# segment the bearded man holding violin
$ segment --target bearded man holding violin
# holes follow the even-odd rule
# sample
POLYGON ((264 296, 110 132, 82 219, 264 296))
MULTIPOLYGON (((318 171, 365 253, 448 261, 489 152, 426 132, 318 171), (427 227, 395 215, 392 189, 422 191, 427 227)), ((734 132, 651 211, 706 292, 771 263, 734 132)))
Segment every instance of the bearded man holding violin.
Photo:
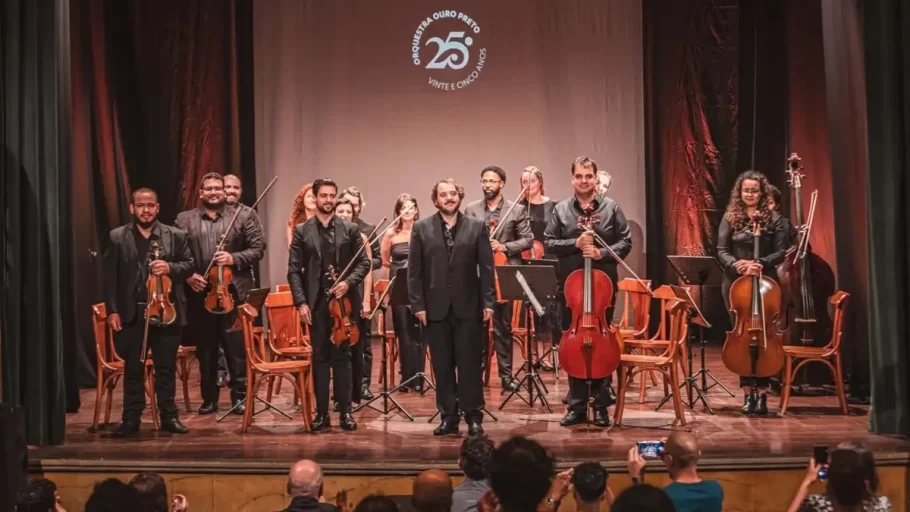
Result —
MULTIPOLYGON (((487 225, 491 234, 490 244, 496 258, 505 258, 507 265, 520 265, 523 251, 530 249, 533 243, 533 236, 528 218, 523 206, 513 207, 514 203, 503 198, 502 190, 506 182, 506 172, 498 166, 488 166, 481 171, 481 182, 483 189, 484 199, 469 203, 464 211, 467 216, 483 220, 487 225)), ((496 302, 493 317, 494 345, 497 355, 498 371, 504 393, 517 390, 517 383, 512 376, 513 345, 511 324, 512 320, 512 301, 496 302)), ((488 362, 487 345, 484 343, 482 355, 484 365, 488 362)))
POLYGON ((235 207, 226 203, 224 178, 218 173, 208 173, 201 179, 199 191, 201 206, 178 214, 175 224, 187 233, 189 246, 195 263, 192 274, 187 278, 188 337, 196 342, 200 370, 202 405, 197 412, 202 415, 217 413, 219 396, 218 379, 219 346, 223 348, 228 368, 232 410, 236 415, 245 412, 246 378, 246 357, 241 331, 228 332, 236 318, 238 305, 242 304, 253 285, 252 268, 263 257, 266 246, 261 223, 253 210, 238 203, 235 207), (224 287, 231 297, 214 308, 209 299, 212 294, 224 287), (231 282, 218 281, 230 270, 231 282))
POLYGON ((314 181, 312 190, 317 204, 316 215, 305 222, 295 226, 289 253, 287 278, 302 321, 309 325, 314 364, 314 380, 317 414, 311 425, 313 433, 330 428, 329 407, 329 391, 330 369, 333 377, 333 396, 338 405, 341 428, 349 431, 356 430, 357 424, 351 414, 352 388, 352 344, 369 342, 369 332, 359 332, 359 321, 362 299, 359 295, 359 288, 370 269, 370 261, 364 248, 363 237, 357 224, 346 221, 333 214, 338 190, 334 181, 323 178, 314 181), (343 329, 335 329, 339 325, 349 325, 343 329))
MULTIPOLYGON (((596 246, 593 234, 581 225, 584 221, 610 248, 618 256, 623 259, 630 253, 632 247, 631 234, 626 218, 617 202, 597 192, 598 181, 597 164, 587 157, 578 157, 573 161, 571 168, 574 196, 560 202, 555 206, 545 232, 545 246, 548 254, 558 256, 558 299, 563 312, 563 330, 567 330, 567 325, 579 311, 567 311, 565 292, 566 279, 575 271, 584 268, 586 259, 591 259, 592 269, 601 271, 608 276, 613 285, 613 296, 605 314, 606 326, 612 322, 616 286, 618 279, 617 262, 606 248, 596 246)), ((569 375, 570 395, 568 401, 568 412, 560 422, 563 427, 586 423, 589 398, 588 384, 584 379, 569 375)), ((604 427, 610 426, 607 408, 614 403, 610 389, 612 375, 602 379, 592 379, 590 393, 593 397, 594 425, 604 427)), ((596 295, 601 292, 595 289, 591 292, 596 295)))
POLYGON ((147 282, 150 276, 168 276, 173 284, 171 297, 176 313, 176 320, 169 325, 150 325, 148 332, 148 346, 151 350, 154 362, 156 398, 161 421, 160 430, 183 435, 189 431, 179 420, 175 397, 176 356, 180 343, 180 328, 186 321, 184 297, 182 283, 193 271, 193 257, 188 247, 186 232, 158 222, 159 206, 156 193, 149 188, 139 188, 132 193, 129 207, 132 219, 129 223, 110 231, 110 244, 104 256, 107 323, 113 331, 115 346, 125 365, 122 423, 108 437, 131 437, 139 434, 141 415, 145 407, 144 374, 144 359, 141 354, 148 297, 147 282))

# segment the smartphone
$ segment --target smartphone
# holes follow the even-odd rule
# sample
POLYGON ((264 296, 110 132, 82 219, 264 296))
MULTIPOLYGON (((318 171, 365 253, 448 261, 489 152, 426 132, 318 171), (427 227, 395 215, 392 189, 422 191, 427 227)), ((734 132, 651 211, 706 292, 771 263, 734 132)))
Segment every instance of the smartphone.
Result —
POLYGON ((819 480, 824 480, 827 478, 828 470, 827 466, 829 457, 828 446, 819 445, 814 447, 813 457, 819 469, 817 475, 819 480))
POLYGON ((664 441, 653 440, 651 441, 641 441, 636 444, 640 455, 644 458, 657 458, 662 455, 664 447, 664 441))

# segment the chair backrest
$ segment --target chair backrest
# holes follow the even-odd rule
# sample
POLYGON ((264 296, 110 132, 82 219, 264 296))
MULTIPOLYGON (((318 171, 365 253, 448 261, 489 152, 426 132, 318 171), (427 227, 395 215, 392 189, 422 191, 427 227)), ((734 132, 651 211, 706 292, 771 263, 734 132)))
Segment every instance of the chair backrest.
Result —
POLYGON ((689 319, 689 311, 686 304, 678 300, 676 301, 667 301, 664 306, 667 314, 662 316, 667 316, 668 343, 662 357, 677 357, 679 354, 679 347, 686 339, 688 335, 689 319))
POLYGON ((843 327, 846 309, 850 300, 850 294, 840 289, 830 298, 829 302, 833 306, 832 325, 832 335, 830 340, 826 347, 828 350, 833 352, 839 350, 843 334, 843 327))
POLYGON ((651 340, 670 340, 670 327, 669 323, 670 315, 673 306, 679 301, 672 289, 667 285, 662 285, 653 291, 654 299, 658 301, 660 314, 658 328, 651 340))
MULTIPOLYGON (((650 320, 650 295, 648 289, 637 280, 629 278, 626 278, 619 281, 617 287, 618 291, 622 292, 622 316, 620 319, 619 328, 627 330, 634 331, 634 337, 640 337, 645 335, 648 329, 650 320)), ((651 280, 643 280, 644 284, 650 288, 651 280)))
POLYGON ((99 366, 109 366, 109 363, 122 360, 117 354, 114 345, 114 341, 113 331, 108 325, 106 321, 107 317, 106 306, 105 302, 92 305, 93 331, 96 348, 96 360, 99 366))
POLYGON ((297 309, 294 305, 292 293, 288 291, 270 292, 266 298, 265 305, 268 323, 268 341, 272 350, 279 353, 284 349, 309 345, 308 338, 305 334, 297 309))
POLYGON ((238 308, 247 362, 247 378, 250 378, 251 369, 267 361, 268 357, 266 353, 265 343, 262 336, 256 336, 254 332, 254 322, 258 314, 254 308, 248 304, 243 304, 238 308))
POLYGON ((279 292, 291 292, 289 284, 278 284, 280 285, 276 285, 276 291, 279 292))

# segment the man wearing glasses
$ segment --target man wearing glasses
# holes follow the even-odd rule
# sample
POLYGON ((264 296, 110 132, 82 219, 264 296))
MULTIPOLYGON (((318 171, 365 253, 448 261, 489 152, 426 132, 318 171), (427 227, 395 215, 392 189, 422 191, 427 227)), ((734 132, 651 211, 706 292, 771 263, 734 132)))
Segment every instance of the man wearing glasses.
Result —
POLYGON ((238 306, 242 304, 253 285, 252 268, 264 255, 265 246, 261 225, 253 211, 241 205, 233 206, 226 204, 224 178, 215 172, 203 176, 199 191, 201 206, 178 214, 175 225, 188 233, 188 242, 195 264, 194 272, 186 281, 189 288, 187 295, 189 337, 196 342, 200 369, 202 405, 197 412, 202 415, 215 413, 218 409, 218 367, 219 347, 223 348, 229 372, 232 410, 237 415, 245 411, 246 363, 242 334, 238 331, 228 332, 235 320, 238 306), (205 309, 205 297, 209 287, 206 271, 212 261, 214 266, 228 266, 233 274, 230 289, 236 306, 227 315, 205 309), (236 212, 236 208, 242 208, 221 251, 216 251, 236 212))
MULTIPOLYGON (((466 207, 465 214, 483 221, 488 226, 490 233, 495 233, 489 241, 493 252, 505 254, 508 265, 521 265, 521 252, 532 248, 533 238, 526 209, 519 206, 513 207, 513 202, 503 198, 502 189, 506 182, 506 172, 498 166, 488 166, 481 171, 481 182, 484 199, 473 202, 466 207)), ((501 301, 496 303, 493 317, 494 347, 497 355, 498 371, 502 386, 502 393, 517 390, 517 384, 512 376, 513 343, 511 326, 512 318, 512 301, 501 301)), ((488 360, 487 344, 483 344, 482 364, 486 365, 488 360)))
POLYGON ((493 285, 493 260, 488 225, 481 220, 464 215, 458 210, 465 192, 452 178, 437 181, 432 190, 431 199, 439 212, 415 223, 412 230, 408 260, 408 290, 411 309, 424 329, 423 335, 429 346, 436 380, 436 404, 442 419, 433 435, 457 434, 460 421, 459 410, 463 411, 470 435, 482 434, 482 412, 484 405, 481 356, 484 343, 483 325, 492 318, 495 297, 493 285))

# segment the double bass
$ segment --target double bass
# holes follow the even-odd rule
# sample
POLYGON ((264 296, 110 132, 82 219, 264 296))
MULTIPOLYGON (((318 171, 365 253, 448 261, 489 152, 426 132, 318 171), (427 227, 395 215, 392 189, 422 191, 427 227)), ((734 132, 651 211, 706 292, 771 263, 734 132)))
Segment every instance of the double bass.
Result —
MULTIPOLYGON (((760 274, 740 277, 732 283, 729 294, 731 311, 735 319, 732 330, 727 332, 722 351, 722 361, 729 370, 743 377, 770 377, 775 375, 782 369, 785 359, 781 334, 777 327, 777 322, 781 307, 781 289, 775 280, 760 274)), ((758 260, 760 256, 761 223, 753 221, 753 260, 758 260)))
MULTIPOLYGON (((606 318, 606 311, 612 306, 613 296, 613 284, 606 273, 592 267, 592 259, 585 257, 584 268, 572 272, 566 280, 564 287, 566 306, 572 313, 571 325, 562 335, 559 350, 560 363, 569 376, 585 380, 594 380, 608 377, 619 367, 621 354, 618 331, 606 318)), ((579 226, 586 230, 591 230, 592 224, 597 220, 590 207, 579 220, 579 226)))

